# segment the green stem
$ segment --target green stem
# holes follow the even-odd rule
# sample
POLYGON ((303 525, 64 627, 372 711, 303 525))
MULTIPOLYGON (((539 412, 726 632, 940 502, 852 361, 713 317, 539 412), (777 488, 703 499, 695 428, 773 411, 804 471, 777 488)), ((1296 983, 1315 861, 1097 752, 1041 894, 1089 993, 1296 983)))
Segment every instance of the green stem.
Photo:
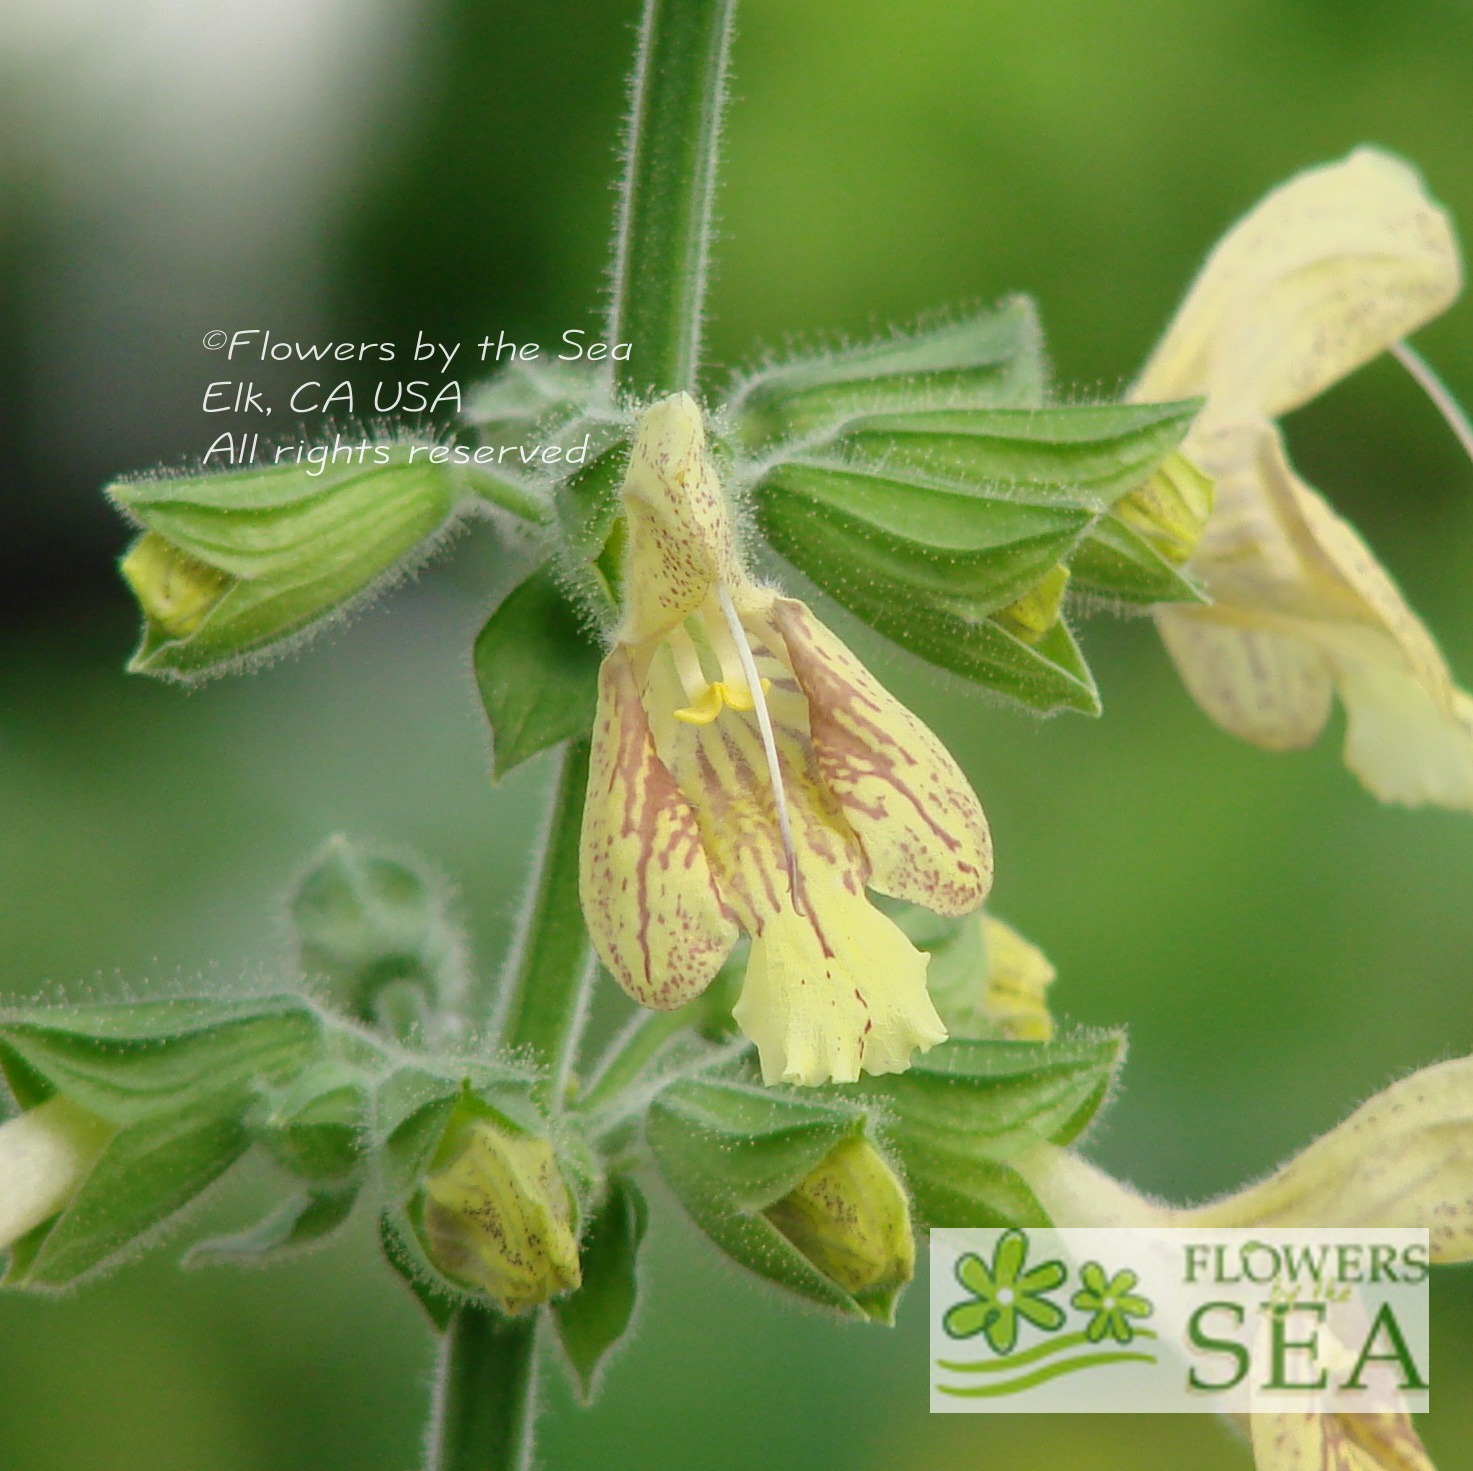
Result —
POLYGON ((467 1304, 457 1309, 444 1334, 434 1419, 431 1426, 428 1471, 525 1471, 531 1464, 536 1392, 536 1313, 510 1320, 467 1304))
POLYGON ((584 738, 568 742, 552 804, 538 878, 527 912, 519 952, 502 1019, 501 1043, 527 1056, 550 1073, 546 1095, 552 1107, 559 1108, 565 1092, 568 1071, 579 1040, 594 968, 592 954, 581 912, 579 892, 579 852, 583 809, 589 769, 589 740, 584 738))
POLYGON ((616 389, 622 397, 636 399, 694 388, 697 374, 726 69, 735 0, 646 0, 635 72, 616 252, 610 332, 613 341, 633 344, 629 358, 616 363, 616 389))
POLYGON ((580 1107, 590 1114, 596 1113, 637 1080, 649 1065, 677 1035, 690 1032, 690 1017, 685 1009, 668 1012, 646 1011, 637 1016, 616 1039, 587 1093, 580 1101, 580 1107))
MULTIPOLYGON (((627 399, 694 388, 697 370, 724 81, 735 0, 647 0, 632 88, 633 103, 615 263, 611 336, 633 344, 631 358, 616 362, 616 390, 627 399)), ((579 904, 578 869, 581 824, 589 761, 589 741, 571 741, 565 750, 538 873, 500 1026, 500 1044, 530 1055, 549 1075, 545 1096, 553 1109, 561 1107, 595 969, 579 904)), ((536 1316, 512 1321, 468 1305, 458 1308, 446 1331, 430 1451, 430 1471, 523 1471, 529 1466, 535 1416, 536 1316)))

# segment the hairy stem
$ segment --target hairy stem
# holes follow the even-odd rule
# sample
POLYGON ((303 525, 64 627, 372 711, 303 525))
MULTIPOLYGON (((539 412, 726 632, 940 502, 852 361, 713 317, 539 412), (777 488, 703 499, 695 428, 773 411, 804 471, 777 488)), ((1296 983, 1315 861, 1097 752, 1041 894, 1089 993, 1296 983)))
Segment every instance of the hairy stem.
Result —
POLYGON ((556 1109, 565 1095, 568 1072, 579 1041, 594 964, 579 901, 579 843, 589 763, 589 740, 585 738, 569 742, 563 753, 561 771, 553 797, 536 886, 530 902, 502 1018, 501 1041, 505 1047, 518 1050, 548 1071, 547 1100, 556 1109))
POLYGON ((536 1314, 510 1320, 468 1304, 457 1309, 449 1324, 443 1340, 434 1418, 430 1430, 428 1471, 525 1471, 531 1464, 536 1392, 536 1314))
POLYGON ((634 77, 614 269, 610 338, 633 344, 629 359, 615 363, 617 391, 627 399, 693 389, 697 375, 726 70, 735 0, 646 0, 634 77))
POLYGON ((615 1040, 580 1103, 587 1112, 596 1113, 639 1079, 652 1062, 674 1039, 690 1030, 690 1016, 683 1010, 668 1012, 642 1011, 615 1040))
MULTIPOLYGON (((735 0, 647 0, 632 85, 632 109, 613 276, 612 339, 632 343, 631 357, 616 362, 616 390, 629 399, 694 388, 697 370, 724 83, 735 0)), ((543 1096, 554 1111, 562 1107, 595 969, 578 899, 579 841, 589 762, 589 741, 571 741, 564 752, 536 880, 501 1016, 499 1043, 529 1055, 549 1073, 543 1096)), ((524 1471, 530 1464, 536 1405, 536 1316, 511 1320, 466 1304, 457 1309, 446 1330, 429 1450, 429 1471, 524 1471)))

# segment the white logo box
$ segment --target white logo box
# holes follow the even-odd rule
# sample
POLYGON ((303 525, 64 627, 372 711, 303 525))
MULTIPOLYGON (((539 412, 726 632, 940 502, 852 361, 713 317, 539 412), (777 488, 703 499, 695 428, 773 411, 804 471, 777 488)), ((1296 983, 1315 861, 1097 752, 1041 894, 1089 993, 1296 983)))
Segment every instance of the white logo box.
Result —
POLYGON ((1425 1229, 939 1228, 930 1232, 931 1410, 946 1413, 1420 1412, 1429 1409, 1428 1233, 1425 1229))

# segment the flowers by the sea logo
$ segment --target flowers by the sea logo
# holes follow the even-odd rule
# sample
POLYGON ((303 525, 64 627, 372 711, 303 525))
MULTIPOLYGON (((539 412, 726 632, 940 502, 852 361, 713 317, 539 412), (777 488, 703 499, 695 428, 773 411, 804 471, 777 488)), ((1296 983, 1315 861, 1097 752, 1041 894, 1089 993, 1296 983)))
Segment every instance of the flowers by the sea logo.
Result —
POLYGON ((1013 1228, 932 1231, 932 1410, 1131 1412, 1286 1410, 1382 1412, 1428 1406, 1426 1231, 1200 1231, 1167 1228, 1057 1229, 1013 1228))
POLYGON ((1101 1365, 1137 1361, 1155 1364, 1156 1356, 1138 1349, 1102 1349, 1105 1339, 1122 1346, 1157 1336, 1139 1322, 1153 1313, 1151 1301, 1137 1293, 1138 1273, 1128 1269, 1110 1273, 1093 1259, 1079 1267, 1079 1287, 1066 1301, 1086 1318, 1082 1326, 1065 1333, 1069 1313, 1054 1294, 1065 1287, 1070 1272, 1063 1261, 1054 1258, 1030 1267, 1028 1233, 1015 1228, 999 1235, 989 1262, 975 1252, 965 1252, 954 1265, 955 1278, 970 1296, 947 1309, 942 1318, 943 1332, 955 1341, 982 1337, 994 1358, 941 1360, 938 1366, 959 1375, 978 1375, 977 1382, 939 1385, 942 1393, 969 1398, 994 1398, 1015 1395, 1063 1376, 1101 1365), (1020 1347, 1020 1323, 1028 1324, 1048 1337, 1020 1347))

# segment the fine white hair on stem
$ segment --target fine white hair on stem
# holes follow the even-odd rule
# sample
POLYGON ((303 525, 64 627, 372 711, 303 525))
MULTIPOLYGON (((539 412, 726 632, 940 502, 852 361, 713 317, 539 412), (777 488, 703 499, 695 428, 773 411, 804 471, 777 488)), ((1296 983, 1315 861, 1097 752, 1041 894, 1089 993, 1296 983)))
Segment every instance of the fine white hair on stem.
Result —
POLYGON ((1457 400, 1440 377, 1421 355, 1403 339, 1393 344, 1390 351, 1426 393, 1450 427, 1466 454, 1473 460, 1473 425, 1457 400))
POLYGON ((717 591, 721 608, 736 646, 753 702, 772 786, 776 811, 787 863, 791 897, 796 912, 803 913, 798 887, 796 858, 789 813, 770 715, 754 657, 728 590, 724 584, 718 584, 717 591))

